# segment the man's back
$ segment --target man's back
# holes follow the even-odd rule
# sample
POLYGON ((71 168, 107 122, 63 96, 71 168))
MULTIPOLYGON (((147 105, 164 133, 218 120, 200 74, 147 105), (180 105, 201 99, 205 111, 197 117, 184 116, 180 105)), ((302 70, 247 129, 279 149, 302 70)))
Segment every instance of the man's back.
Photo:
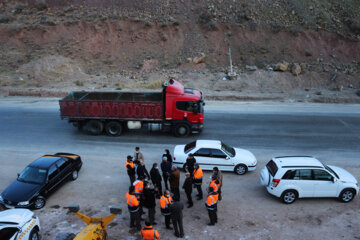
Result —
POLYGON ((175 202, 170 206, 171 216, 172 218, 176 219, 181 218, 183 217, 182 212, 182 211, 184 207, 184 206, 182 202, 175 202))

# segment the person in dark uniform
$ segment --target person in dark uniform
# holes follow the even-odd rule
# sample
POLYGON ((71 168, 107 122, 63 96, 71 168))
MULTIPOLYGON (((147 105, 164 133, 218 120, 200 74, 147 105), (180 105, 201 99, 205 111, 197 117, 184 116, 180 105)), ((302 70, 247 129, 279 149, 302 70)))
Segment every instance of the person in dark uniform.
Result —
POLYGON ((187 167, 187 171, 191 174, 192 177, 193 173, 195 167, 196 159, 195 159, 193 154, 190 153, 187 158, 186 160, 185 167, 186 165, 185 169, 185 171, 187 167))
POLYGON ((166 157, 163 157, 162 159, 161 168, 163 177, 165 184, 165 188, 168 189, 169 189, 168 183, 169 181, 170 176, 172 172, 172 164, 169 162, 168 162, 166 157))
POLYGON ((173 159, 170 153, 169 149, 165 149, 165 152, 162 157, 166 156, 164 157, 166 157, 168 162, 172 163, 173 161, 173 159))
POLYGON ((153 188, 151 188, 151 186, 149 182, 145 182, 145 185, 143 193, 143 206, 148 209, 148 218, 151 224, 152 225, 156 225, 155 218, 155 209, 156 205, 155 198, 155 192, 153 188))
POLYGON ((175 232, 174 235, 181 238, 184 237, 183 220, 183 216, 182 211, 184 207, 182 202, 175 200, 173 204, 170 207, 171 214, 171 218, 175 232))
POLYGON ((136 179, 141 179, 139 178, 145 179, 145 176, 143 167, 140 162, 139 160, 135 160, 134 162, 135 166, 135 169, 136 179))
POLYGON ((191 208, 193 206, 192 195, 191 196, 192 192, 192 180, 191 176, 189 172, 186 172, 185 176, 186 176, 185 180, 183 184, 183 185, 182 189, 183 188, 186 194, 188 201, 188 206, 186 207, 191 208))
POLYGON ((151 180, 154 186, 156 193, 156 197, 159 198, 161 197, 162 193, 162 179, 158 168, 158 164, 156 163, 154 163, 152 169, 150 170, 150 174, 151 180))
POLYGON ((174 164, 172 167, 172 172, 170 176, 170 185, 171 191, 173 194, 173 196, 174 200, 179 201, 180 199, 179 185, 180 183, 180 172, 174 164))

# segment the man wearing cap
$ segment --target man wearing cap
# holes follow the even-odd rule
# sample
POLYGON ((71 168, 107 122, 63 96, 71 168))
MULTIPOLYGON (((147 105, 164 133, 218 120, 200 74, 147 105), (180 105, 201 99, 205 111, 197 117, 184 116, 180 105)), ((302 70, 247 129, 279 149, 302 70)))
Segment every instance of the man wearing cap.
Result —
POLYGON ((130 185, 132 185, 135 180, 135 168, 132 158, 133 157, 129 155, 127 156, 126 167, 127 171, 130 181, 130 185))

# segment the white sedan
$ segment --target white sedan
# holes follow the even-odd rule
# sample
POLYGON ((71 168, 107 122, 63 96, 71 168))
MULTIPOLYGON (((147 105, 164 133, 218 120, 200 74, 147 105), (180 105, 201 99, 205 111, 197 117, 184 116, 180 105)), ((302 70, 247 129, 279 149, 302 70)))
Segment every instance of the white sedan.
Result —
POLYGON ((222 171, 234 171, 236 174, 241 175, 245 174, 248 171, 253 171, 256 169, 257 161, 254 155, 250 151, 243 149, 238 148, 234 148, 220 141, 216 140, 198 140, 185 145, 176 145, 174 151, 174 159, 173 164, 180 168, 185 168, 186 159, 191 152, 193 154, 197 162, 203 170, 211 170, 215 167, 217 167, 222 171))
POLYGON ((39 240, 40 238, 39 234, 40 228, 40 223, 38 217, 35 216, 33 212, 27 209, 12 209, 0 212, 0 240, 39 240))

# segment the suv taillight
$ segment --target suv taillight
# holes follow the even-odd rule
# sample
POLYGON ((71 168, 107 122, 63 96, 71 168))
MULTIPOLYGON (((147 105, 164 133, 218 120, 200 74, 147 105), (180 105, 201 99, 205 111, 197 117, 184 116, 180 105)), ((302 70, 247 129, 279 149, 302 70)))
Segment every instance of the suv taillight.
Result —
POLYGON ((280 179, 273 179, 272 182, 272 187, 277 187, 280 182, 280 179))

